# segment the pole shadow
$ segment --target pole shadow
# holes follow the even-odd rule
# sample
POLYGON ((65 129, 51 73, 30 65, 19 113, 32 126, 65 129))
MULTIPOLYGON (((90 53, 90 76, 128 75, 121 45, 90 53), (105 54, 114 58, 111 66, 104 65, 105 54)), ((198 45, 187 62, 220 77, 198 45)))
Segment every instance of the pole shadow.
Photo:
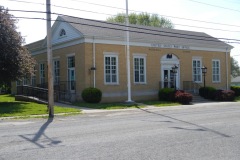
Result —
MULTIPOLYGON (((196 124, 195 124, 191 122, 186 121, 179 119, 169 116, 163 114, 157 113, 143 109, 144 108, 137 107, 138 109, 148 113, 158 115, 163 117, 168 118, 172 120, 173 120, 184 123, 190 125, 194 126, 199 128, 200 129, 195 129, 195 131, 206 131, 211 132, 215 134, 219 135, 226 138, 230 138, 231 136, 220 132, 206 127, 196 124)), ((185 128, 177 127, 173 127, 172 128, 179 129, 183 129, 185 128)))
POLYGON ((21 135, 19 136, 26 140, 32 143, 41 148, 46 148, 46 143, 49 146, 57 145, 61 143, 62 141, 55 140, 49 137, 45 134, 45 132, 48 126, 53 122, 53 118, 49 118, 40 128, 36 134, 35 134, 33 138, 28 138, 27 136, 21 135), (40 138, 43 136, 47 139, 42 142, 41 143, 40 138), (43 143, 45 144, 42 144, 43 143))

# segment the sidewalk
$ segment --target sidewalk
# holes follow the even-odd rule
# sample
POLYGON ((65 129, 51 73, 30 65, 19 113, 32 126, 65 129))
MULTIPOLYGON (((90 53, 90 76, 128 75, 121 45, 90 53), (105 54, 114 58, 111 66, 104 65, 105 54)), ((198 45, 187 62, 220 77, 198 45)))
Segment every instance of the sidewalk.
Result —
MULTIPOLYGON (((188 105, 170 106, 161 107, 157 107, 150 105, 146 105, 146 107, 140 109, 143 110, 167 110, 184 109, 193 108, 206 107, 211 105, 212 106, 226 105, 230 105, 234 103, 238 103, 240 107, 240 102, 198 102, 200 103, 195 103, 188 105)), ((114 109, 110 110, 102 109, 96 109, 81 107, 76 106, 69 104, 57 103, 56 101, 55 105, 63 107, 74 108, 79 109, 81 110, 83 114, 101 113, 114 112, 119 112, 139 110, 139 108, 135 108, 121 109, 114 109)), ((144 105, 143 103, 142 105, 144 105)))

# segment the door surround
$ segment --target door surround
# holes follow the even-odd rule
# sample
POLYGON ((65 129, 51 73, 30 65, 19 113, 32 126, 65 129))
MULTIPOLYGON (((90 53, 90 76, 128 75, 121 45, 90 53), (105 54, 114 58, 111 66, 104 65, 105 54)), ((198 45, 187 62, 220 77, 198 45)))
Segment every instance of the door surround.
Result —
POLYGON ((164 84, 164 69, 165 71, 166 73, 166 70, 171 71, 173 66, 176 65, 178 68, 177 72, 175 76, 176 82, 176 87, 177 89, 181 88, 180 83, 180 62, 179 58, 175 55, 171 53, 170 53, 163 55, 161 58, 160 62, 161 70, 160 68, 161 73, 160 76, 161 74, 160 80, 162 84, 161 85, 163 88, 164 84))

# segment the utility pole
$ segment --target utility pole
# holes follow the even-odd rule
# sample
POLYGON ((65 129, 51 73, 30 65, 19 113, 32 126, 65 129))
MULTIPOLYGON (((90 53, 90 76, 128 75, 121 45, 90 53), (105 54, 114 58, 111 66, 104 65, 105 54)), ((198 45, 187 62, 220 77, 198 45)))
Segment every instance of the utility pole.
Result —
POLYGON ((51 35, 52 37, 51 28, 51 7, 50 0, 46 0, 46 8, 47 26, 47 49, 48 69, 48 102, 49 118, 54 118, 54 100, 53 96, 54 94, 53 87, 53 83, 52 66, 52 44, 51 35))
POLYGON ((131 97, 131 85, 130 70, 130 55, 129 51, 130 53, 129 40, 129 25, 128 10, 128 0, 126 0, 126 37, 127 55, 126 60, 127 58, 127 82, 128 94, 128 98, 127 102, 132 102, 131 97))

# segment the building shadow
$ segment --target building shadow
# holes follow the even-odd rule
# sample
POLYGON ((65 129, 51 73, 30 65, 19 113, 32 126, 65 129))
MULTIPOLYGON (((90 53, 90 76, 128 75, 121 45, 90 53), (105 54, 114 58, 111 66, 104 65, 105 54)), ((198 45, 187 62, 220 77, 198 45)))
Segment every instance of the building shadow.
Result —
POLYGON ((29 135, 21 135, 19 136, 26 140, 32 143, 41 148, 46 148, 46 146, 52 146, 60 144, 63 141, 55 140, 46 135, 45 132, 49 125, 53 122, 53 118, 49 118, 40 128, 37 133, 33 135, 33 138, 27 138, 33 134, 29 135), (41 137, 46 138, 43 140, 41 140, 41 137))
POLYGON ((199 132, 206 131, 211 132, 218 135, 226 138, 230 138, 231 136, 220 132, 206 127, 190 122, 179 119, 166 115, 154 112, 138 107, 137 107, 138 109, 148 113, 151 114, 157 115, 162 117, 169 118, 169 119, 184 123, 190 125, 195 126, 193 127, 197 127, 197 129, 190 129, 179 127, 172 127, 170 128, 179 129, 186 130, 197 131, 201 131, 199 132))

